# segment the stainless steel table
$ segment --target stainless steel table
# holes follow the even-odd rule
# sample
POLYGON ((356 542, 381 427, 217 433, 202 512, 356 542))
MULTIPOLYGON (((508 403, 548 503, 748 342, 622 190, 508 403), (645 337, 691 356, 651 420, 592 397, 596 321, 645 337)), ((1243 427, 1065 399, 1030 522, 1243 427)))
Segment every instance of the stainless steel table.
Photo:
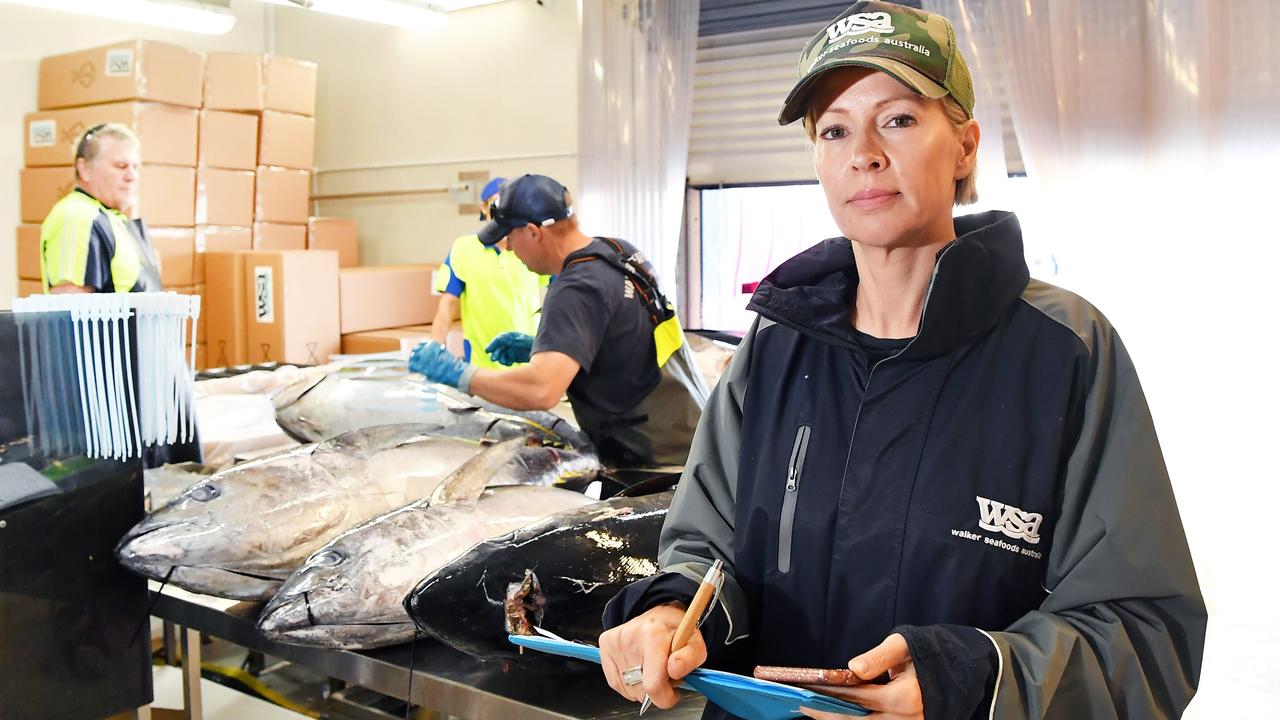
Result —
MULTIPOLYGON (((185 709, 186 718, 201 719, 199 633, 205 633, 240 646, 312 668, 327 676, 413 703, 442 714, 474 720, 626 719, 638 717, 639 706, 621 699, 608 687, 598 669, 584 664, 567 665, 552 658, 531 658, 528 663, 482 662, 431 639, 418 639, 412 658, 410 644, 370 651, 350 651, 316 648, 278 643, 266 639, 256 630, 255 621, 262 607, 261 603, 238 603, 167 588, 160 594, 152 582, 153 615, 179 626, 183 654, 185 709), (413 676, 410 695, 410 664, 413 676)), ((690 694, 670 711, 650 710, 645 718, 691 720, 700 717, 705 700, 700 695, 690 694)))

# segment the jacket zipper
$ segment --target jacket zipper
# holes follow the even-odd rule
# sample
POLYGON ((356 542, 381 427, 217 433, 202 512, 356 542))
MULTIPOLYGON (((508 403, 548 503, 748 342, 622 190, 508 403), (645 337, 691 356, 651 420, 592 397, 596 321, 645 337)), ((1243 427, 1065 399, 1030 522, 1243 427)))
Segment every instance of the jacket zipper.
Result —
POLYGON ((811 429, 809 425, 801 425, 797 431, 788 466, 787 479, 782 507, 779 529, 778 572, 785 574, 790 570, 791 551, 794 523, 799 484, 802 475, 811 429))
MULTIPOLYGON (((953 240, 940 251, 928 284, 924 302, 922 306, 920 323, 922 327, 924 311, 927 307, 932 294, 941 262, 950 249, 956 245, 957 241, 953 240)), ((846 473, 849 458, 851 458, 853 440, 856 436, 862 408, 866 398, 866 394, 870 391, 872 377, 876 368, 890 358, 886 358, 871 366, 866 383, 866 392, 855 413, 850 439, 849 455, 846 460, 846 473)), ((893 357, 900 356, 915 343, 919 336, 919 331, 915 337, 893 357)), ((843 494, 843 481, 842 479, 841 493, 843 494)))

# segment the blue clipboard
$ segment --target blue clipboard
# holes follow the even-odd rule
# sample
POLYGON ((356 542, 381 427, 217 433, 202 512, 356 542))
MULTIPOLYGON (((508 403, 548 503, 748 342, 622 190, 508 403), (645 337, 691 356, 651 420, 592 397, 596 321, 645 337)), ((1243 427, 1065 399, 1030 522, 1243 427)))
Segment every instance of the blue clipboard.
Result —
MULTIPOLYGON (((704 695, 708 700, 732 714, 748 720, 790 720, 800 716, 800 708, 858 716, 867 716, 869 711, 858 705, 802 688, 721 671, 698 668, 685 677, 683 687, 690 688, 704 695)), ((513 644, 544 652, 566 656, 600 664, 599 647, 540 636, 508 635, 513 644)))

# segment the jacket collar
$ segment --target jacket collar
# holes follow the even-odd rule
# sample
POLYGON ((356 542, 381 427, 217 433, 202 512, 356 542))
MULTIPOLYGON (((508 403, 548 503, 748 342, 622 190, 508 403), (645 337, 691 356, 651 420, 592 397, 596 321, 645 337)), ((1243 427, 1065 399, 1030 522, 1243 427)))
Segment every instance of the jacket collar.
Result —
MULTIPOLYGON (((1029 279, 1017 217, 1007 211, 994 211, 955 218, 956 239, 941 250, 928 288, 918 335, 903 352, 903 356, 926 357, 954 350, 987 332, 1021 294, 1029 279)), ((854 347, 849 310, 859 278, 850 240, 840 237, 823 241, 780 265, 759 284, 747 308, 769 319, 825 341, 854 347)))

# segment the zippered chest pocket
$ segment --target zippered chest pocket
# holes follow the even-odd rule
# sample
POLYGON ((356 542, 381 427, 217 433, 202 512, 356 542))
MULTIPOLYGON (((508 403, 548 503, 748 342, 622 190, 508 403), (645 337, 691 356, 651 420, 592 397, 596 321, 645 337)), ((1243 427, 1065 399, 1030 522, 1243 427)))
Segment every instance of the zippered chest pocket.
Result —
POLYGON ((791 562, 793 533, 798 493, 802 478, 804 465, 811 429, 809 425, 801 425, 797 430, 789 460, 779 525, 778 559, 777 564, 778 572, 784 574, 789 572, 791 562))

